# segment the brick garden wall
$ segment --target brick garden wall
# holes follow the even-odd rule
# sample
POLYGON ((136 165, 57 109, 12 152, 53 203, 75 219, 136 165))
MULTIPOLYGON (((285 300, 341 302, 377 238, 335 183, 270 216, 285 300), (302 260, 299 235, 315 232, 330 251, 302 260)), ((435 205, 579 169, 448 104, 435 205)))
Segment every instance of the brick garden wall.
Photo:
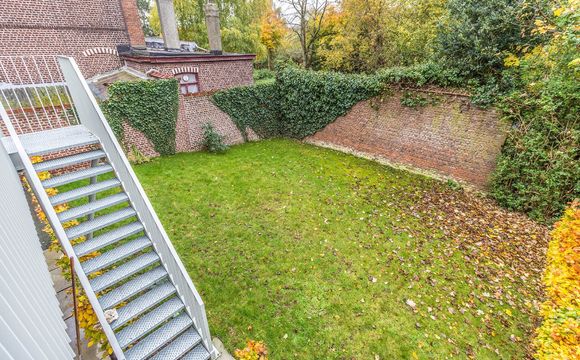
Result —
POLYGON ((107 72, 122 66, 122 62, 115 54, 107 53, 99 53, 87 56, 83 52, 92 49, 115 51, 118 44, 129 44, 129 37, 123 14, 120 0, 69 0, 65 1, 43 0, 4 0, 0 7, 0 55, 64 55, 73 56, 78 63, 84 76, 89 78, 97 74, 107 72))
MULTIPOLYGON (((241 144, 244 140, 242 135, 229 116, 214 105, 211 101, 211 96, 215 91, 238 86, 249 85, 253 83, 252 70, 252 61, 244 60, 228 61, 196 62, 189 63, 161 64, 140 63, 127 61, 127 65, 144 73, 156 68, 162 74, 172 74, 172 70, 178 68, 196 67, 199 71, 198 77, 200 93, 191 95, 179 95, 180 104, 176 128, 176 152, 201 151, 201 143, 203 136, 202 126, 209 121, 217 132, 224 137, 224 142, 229 145, 241 144)), ((137 130, 125 131, 125 146, 134 145, 142 153, 147 156, 156 156, 151 150, 151 145, 143 141, 144 135, 137 130)))
POLYGON ((496 111, 479 109, 471 105, 466 97, 439 95, 440 104, 413 109, 400 104, 402 93, 398 92, 381 103, 377 101, 363 101, 354 106, 351 111, 312 136, 308 137, 306 141, 321 145, 349 150, 390 162, 409 166, 467 182, 480 187, 485 187, 494 168, 509 126, 500 121, 496 111))

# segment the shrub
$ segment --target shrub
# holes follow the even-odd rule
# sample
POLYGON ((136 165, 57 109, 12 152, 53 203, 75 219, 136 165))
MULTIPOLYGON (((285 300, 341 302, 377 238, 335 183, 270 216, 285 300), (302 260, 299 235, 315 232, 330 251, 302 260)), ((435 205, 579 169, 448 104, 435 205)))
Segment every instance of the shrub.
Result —
POLYGON ((247 129, 250 128, 259 136, 263 138, 276 137, 280 135, 280 107, 277 87, 277 83, 268 83, 234 88, 222 91, 213 95, 213 101, 219 108, 230 116, 239 129, 247 141, 247 129))
POLYGON ((253 73, 253 77, 254 81, 273 80, 275 79, 275 74, 272 70, 266 69, 255 69, 253 73))
POLYGON ((521 57, 510 56, 505 59, 514 73, 518 73, 526 85, 501 101, 499 105, 503 112, 505 119, 514 124, 503 147, 492 181, 492 194, 503 206, 528 213, 531 217, 544 222, 551 222, 559 217, 567 203, 580 196, 580 102, 580 65, 577 49, 579 39, 577 27, 578 11, 571 4, 569 8, 554 9, 552 18, 545 17, 537 21, 537 32, 549 32, 551 37, 544 45, 533 48, 521 57))
POLYGON ((109 99, 101 105, 103 111, 115 134, 119 139, 123 139, 123 121, 127 123, 138 130, 142 131, 153 144, 157 152, 162 155, 175 154, 175 142, 176 124, 179 104, 178 89, 178 83, 174 78, 166 80, 151 80, 113 83, 108 89, 109 99))
POLYGON ((203 148, 209 152, 214 153, 222 153, 228 150, 229 148, 224 142, 222 136, 216 132, 211 123, 205 123, 203 126, 203 137, 202 144, 203 148))
POLYGON ((268 360, 268 355, 267 357, 268 352, 264 342, 249 340, 245 348, 243 349, 237 349, 234 354, 238 360, 268 360))
POLYGON ((561 220, 555 226, 549 246, 547 256, 547 266, 544 278, 548 300, 542 305, 541 314, 544 320, 542 325, 537 331, 537 336, 534 341, 536 348, 536 358, 541 360, 548 359, 572 359, 580 357, 580 203, 576 201, 566 210, 561 220))

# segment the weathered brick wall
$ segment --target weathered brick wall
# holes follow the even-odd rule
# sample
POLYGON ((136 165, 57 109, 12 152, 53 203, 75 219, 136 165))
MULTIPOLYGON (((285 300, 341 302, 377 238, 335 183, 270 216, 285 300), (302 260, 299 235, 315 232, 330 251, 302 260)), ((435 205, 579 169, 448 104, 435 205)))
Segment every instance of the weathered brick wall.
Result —
POLYGON ((181 97, 184 104, 184 118, 186 119, 189 138, 189 147, 188 151, 197 151, 202 150, 201 143, 203 139, 203 124, 210 123, 214 126, 215 131, 224 137, 224 142, 229 145, 239 144, 244 142, 242 135, 229 116, 223 112, 213 104, 208 96, 199 96, 195 97, 189 96, 181 97))
POLYGON ((92 49, 108 49, 115 52, 118 44, 129 44, 129 37, 123 14, 120 0, 69 0, 65 1, 43 0, 4 0, 0 5, 0 55, 66 55, 73 56, 78 63, 84 76, 89 78, 97 74, 106 72, 122 66, 120 59, 114 54, 97 54, 86 56, 83 52, 92 49))
POLYGON ((128 60, 127 65, 143 73, 147 73, 150 69, 156 69, 164 74, 172 74, 172 70, 181 68, 198 67, 198 77, 200 93, 206 93, 238 86, 249 85, 253 84, 253 67, 252 60, 235 60, 213 61, 199 61, 182 63, 164 64, 140 63, 128 60))
POLYGON ((479 109, 471 105, 466 97, 439 95, 440 103, 414 109, 400 104, 402 93, 396 93, 384 102, 374 101, 363 101, 354 106, 351 111, 312 136, 308 137, 307 141, 333 147, 344 148, 392 162, 425 170, 467 182, 480 187, 485 186, 494 168, 508 129, 507 125, 500 120, 496 111, 479 109))

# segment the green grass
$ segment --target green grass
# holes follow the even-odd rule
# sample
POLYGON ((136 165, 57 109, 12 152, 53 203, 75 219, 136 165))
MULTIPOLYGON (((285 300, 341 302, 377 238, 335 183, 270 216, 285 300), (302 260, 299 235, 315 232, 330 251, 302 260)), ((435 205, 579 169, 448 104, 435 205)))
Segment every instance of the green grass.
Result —
POLYGON ((416 198, 412 195, 442 185, 430 179, 337 152, 286 140, 268 140, 234 147, 224 155, 191 153, 159 158, 134 168, 205 303, 212 334, 220 338, 230 351, 244 346, 247 339, 264 340, 268 347, 271 359, 356 359, 457 358, 522 358, 526 350, 525 341, 510 341, 509 336, 525 337, 531 325, 529 317, 517 311, 510 317, 498 316, 506 309, 504 304, 479 302, 472 294, 479 287, 467 280, 476 278, 459 251, 449 251, 448 238, 437 229, 409 214, 416 198), (417 304, 416 313, 405 303, 408 298, 417 304))

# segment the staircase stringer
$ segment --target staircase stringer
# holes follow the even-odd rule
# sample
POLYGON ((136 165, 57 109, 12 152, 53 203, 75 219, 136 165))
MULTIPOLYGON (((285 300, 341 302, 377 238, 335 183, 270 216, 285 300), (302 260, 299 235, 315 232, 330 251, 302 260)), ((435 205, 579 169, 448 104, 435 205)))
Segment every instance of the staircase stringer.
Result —
POLYGON ((129 199, 131 204, 143 226, 147 235, 152 242, 153 246, 177 291, 178 295, 185 305, 185 310, 193 321, 196 329, 202 338, 202 343, 213 359, 217 359, 218 353, 213 345, 206 316, 205 305, 194 285, 154 210, 147 196, 128 161, 119 143, 111 129, 81 73, 74 59, 67 57, 57 57, 58 61, 75 105, 80 123, 99 138, 102 150, 106 153, 107 158, 129 199))

